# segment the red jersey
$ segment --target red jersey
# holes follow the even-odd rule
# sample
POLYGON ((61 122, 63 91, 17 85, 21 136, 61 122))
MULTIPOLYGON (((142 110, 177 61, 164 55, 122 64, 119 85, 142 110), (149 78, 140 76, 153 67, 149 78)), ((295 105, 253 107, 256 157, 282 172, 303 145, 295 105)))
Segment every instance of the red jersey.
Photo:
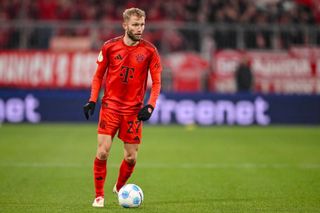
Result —
POLYGON ((148 103, 155 107, 156 101, 160 93, 161 81, 161 67, 160 58, 156 48, 150 43, 142 39, 140 41, 136 46, 129 46, 124 43, 122 36, 110 40, 104 43, 98 57, 97 62, 98 65, 92 82, 90 101, 96 102, 98 97, 102 82, 106 73, 105 89, 102 104, 112 111, 122 114, 133 114, 138 112, 143 105, 144 98, 147 84, 148 74, 150 71, 152 82, 151 95, 148 103))

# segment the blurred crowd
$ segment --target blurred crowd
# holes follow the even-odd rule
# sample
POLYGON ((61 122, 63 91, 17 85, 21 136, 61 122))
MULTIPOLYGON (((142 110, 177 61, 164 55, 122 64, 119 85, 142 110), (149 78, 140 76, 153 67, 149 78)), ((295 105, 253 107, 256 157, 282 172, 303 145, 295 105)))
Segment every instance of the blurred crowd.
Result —
MULTIPOLYGON (((50 21, 54 20, 65 21, 95 21, 103 23, 105 21, 121 21, 123 9, 131 7, 138 7, 146 10, 148 22, 173 21, 184 23, 194 23, 207 25, 216 24, 213 30, 209 32, 217 48, 236 48, 240 31, 233 27, 223 27, 227 25, 236 26, 256 26, 244 28, 242 35, 244 42, 243 48, 253 48, 266 49, 274 47, 274 30, 264 26, 270 24, 274 26, 281 26, 292 25, 296 26, 313 25, 320 25, 320 0, 314 0, 193 0, 98 0, 0 0, 0 22, 5 22, 9 20, 33 20, 50 21)), ((189 29, 158 31, 147 30, 145 37, 160 46, 160 42, 167 41, 167 48, 172 51, 179 50, 185 48, 200 50, 201 37, 198 30, 189 29)), ((286 48, 293 44, 308 44, 310 37, 301 27, 295 28, 281 28, 279 32, 277 47, 286 48)), ((47 48, 49 39, 53 34, 51 29, 35 29, 32 33, 28 42, 30 48, 47 48)), ((20 35, 16 29, 0 28, 0 48, 16 48, 16 42, 20 35)), ((61 29, 54 35, 84 36, 90 33, 90 29, 75 30, 61 29)), ((105 40, 118 34, 118 32, 100 29, 98 35, 98 40, 105 40)), ((320 37, 317 33, 316 39, 319 43, 320 37)))

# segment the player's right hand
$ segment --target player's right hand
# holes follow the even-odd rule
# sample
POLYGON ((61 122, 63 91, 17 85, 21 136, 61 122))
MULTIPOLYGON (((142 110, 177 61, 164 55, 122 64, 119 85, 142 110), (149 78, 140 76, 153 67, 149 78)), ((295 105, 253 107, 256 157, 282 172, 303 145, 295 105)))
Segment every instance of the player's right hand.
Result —
POLYGON ((92 101, 88 102, 83 106, 83 108, 84 114, 87 120, 90 119, 88 118, 94 114, 94 112, 96 103, 92 101))

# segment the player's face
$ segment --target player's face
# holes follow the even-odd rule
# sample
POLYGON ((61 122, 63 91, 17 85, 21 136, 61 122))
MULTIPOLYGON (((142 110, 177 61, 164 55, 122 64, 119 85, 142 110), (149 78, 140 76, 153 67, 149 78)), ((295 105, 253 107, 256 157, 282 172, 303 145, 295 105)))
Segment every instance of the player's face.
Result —
POLYGON ((144 31, 145 25, 145 17, 138 17, 133 15, 133 17, 132 15, 128 21, 124 23, 124 28, 125 26, 126 33, 128 36, 132 41, 138 41, 141 39, 143 31, 144 31))

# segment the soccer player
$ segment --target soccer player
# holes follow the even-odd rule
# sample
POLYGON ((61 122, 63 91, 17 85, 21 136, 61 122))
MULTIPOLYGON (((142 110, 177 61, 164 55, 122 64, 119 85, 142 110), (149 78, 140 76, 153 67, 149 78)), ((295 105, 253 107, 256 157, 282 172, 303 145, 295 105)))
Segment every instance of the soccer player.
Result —
POLYGON ((133 172, 137 159, 137 154, 142 138, 142 130, 143 122, 149 119, 154 109, 160 92, 161 82, 161 66, 159 54, 154 46, 146 40, 142 39, 142 35, 145 27, 145 20, 146 16, 143 10, 136 8, 130 8, 123 11, 123 27, 125 31, 124 35, 110 40, 104 43, 97 59, 97 67, 92 82, 90 99, 83 107, 84 113, 87 119, 93 115, 100 88, 105 76, 105 88, 101 106, 98 127, 98 143, 96 157, 94 161, 94 183, 96 196, 92 205, 94 207, 104 207, 104 185, 107 173, 107 161, 114 136, 118 131, 118 137, 124 142, 124 158, 121 164, 117 181, 113 189, 116 194, 127 181, 133 172), (151 94, 147 104, 143 106, 144 99, 147 83, 148 73, 150 73, 152 81, 151 94))

